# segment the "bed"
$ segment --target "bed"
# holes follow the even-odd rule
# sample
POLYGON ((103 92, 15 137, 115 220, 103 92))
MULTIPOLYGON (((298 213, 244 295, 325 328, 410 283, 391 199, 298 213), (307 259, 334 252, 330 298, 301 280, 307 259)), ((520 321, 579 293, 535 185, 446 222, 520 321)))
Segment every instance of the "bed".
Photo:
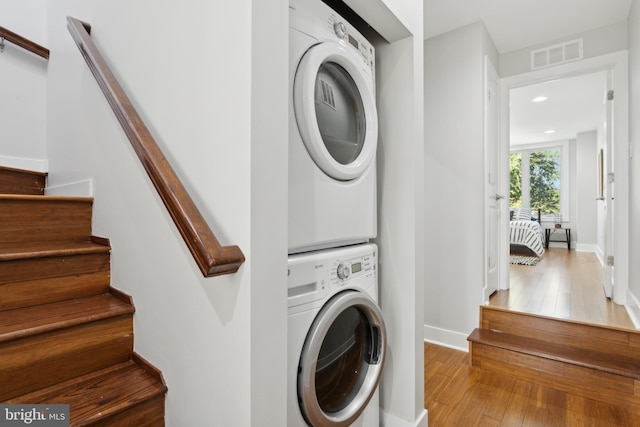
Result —
POLYGON ((537 218, 532 216, 531 209, 525 208, 513 209, 510 214, 510 251, 511 255, 519 255, 539 258, 543 255, 545 250, 544 241, 544 233, 540 223, 541 214, 539 209, 537 218))

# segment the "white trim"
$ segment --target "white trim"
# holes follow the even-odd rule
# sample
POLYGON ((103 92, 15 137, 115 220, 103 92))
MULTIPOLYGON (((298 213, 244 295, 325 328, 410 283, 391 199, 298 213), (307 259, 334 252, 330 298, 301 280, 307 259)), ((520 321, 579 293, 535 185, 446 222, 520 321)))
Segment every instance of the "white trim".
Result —
POLYGON ((438 345, 461 351, 468 352, 468 345, 467 338, 468 334, 464 334, 456 331, 451 331, 427 325, 424 325, 424 341, 438 345))
POLYGON ((640 329, 640 302, 636 296, 629 290, 627 292, 627 297, 626 301, 625 308, 633 324, 636 329, 640 329))
POLYGON ((605 263, 604 254, 601 247, 600 246, 596 246, 596 248, 595 253, 602 267, 604 267, 605 263))
POLYGON ((597 254, 599 247, 595 244, 585 244, 577 243, 575 246, 575 250, 581 252, 593 252, 597 254))
MULTIPOLYGON (((616 95, 614 107, 614 132, 615 148, 616 198, 615 219, 616 227, 614 235, 616 264, 625 268, 615 267, 614 272, 614 282, 616 287, 613 297, 615 303, 624 304, 627 295, 629 276, 629 165, 629 137, 628 133, 629 111, 628 54, 626 50, 596 57, 503 78, 501 84, 502 125, 501 130, 501 151, 508 160, 509 148, 509 91, 518 87, 602 71, 613 71, 615 75, 614 87, 616 95)), ((505 273, 501 278, 500 289, 509 289, 509 270, 504 268, 505 273)), ((503 175, 500 182, 508 186, 508 163, 506 159, 501 168, 503 175)), ((508 248, 507 233, 503 239, 503 247, 508 248)), ((508 230, 508 221, 503 226, 508 230)), ((509 211, 505 208, 505 219, 509 211)))
POLYGON ((380 410, 380 427, 428 427, 428 413, 426 409, 421 412, 417 419, 412 422, 400 418, 381 409, 380 410))
POLYGON ((0 165, 11 168, 18 169, 26 170, 36 172, 48 172, 48 160, 44 159, 16 158, 16 157, 0 156, 0 165))
POLYGON ((94 188, 93 179, 69 183, 45 188, 45 195, 60 196, 85 197, 94 197, 94 188))

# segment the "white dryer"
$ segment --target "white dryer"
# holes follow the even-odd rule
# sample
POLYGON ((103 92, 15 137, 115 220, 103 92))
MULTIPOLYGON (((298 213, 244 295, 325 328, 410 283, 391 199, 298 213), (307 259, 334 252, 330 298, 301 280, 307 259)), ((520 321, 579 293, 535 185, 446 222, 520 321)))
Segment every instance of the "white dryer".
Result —
POLYGON ((289 139, 289 254, 365 242, 377 235, 376 188, 376 154, 378 126, 375 98, 375 54, 373 46, 347 22, 320 0, 290 0, 290 72, 289 139))
POLYGON ((382 314, 377 304, 377 248, 373 243, 293 255, 289 256, 288 296, 288 410, 287 427, 307 426, 324 427, 348 426, 379 427, 379 406, 378 389, 386 354, 386 329, 382 314))

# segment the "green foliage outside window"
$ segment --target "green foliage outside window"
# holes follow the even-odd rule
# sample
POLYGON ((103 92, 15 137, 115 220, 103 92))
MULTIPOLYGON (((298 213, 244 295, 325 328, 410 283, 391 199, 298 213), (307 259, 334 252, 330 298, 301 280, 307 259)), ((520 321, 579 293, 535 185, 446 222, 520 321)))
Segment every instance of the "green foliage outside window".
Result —
POLYGON ((522 208, 522 191, 521 187, 522 183, 522 167, 521 163, 522 159, 522 153, 516 152, 510 154, 510 208, 522 208))
MULTIPOLYGON (((560 213, 560 150, 556 149, 524 153, 529 156, 530 174, 529 182, 530 198, 530 206, 533 211, 540 209, 543 214, 556 214, 560 213)), ((511 153, 510 160, 510 207, 515 208, 522 207, 522 152, 511 153)))

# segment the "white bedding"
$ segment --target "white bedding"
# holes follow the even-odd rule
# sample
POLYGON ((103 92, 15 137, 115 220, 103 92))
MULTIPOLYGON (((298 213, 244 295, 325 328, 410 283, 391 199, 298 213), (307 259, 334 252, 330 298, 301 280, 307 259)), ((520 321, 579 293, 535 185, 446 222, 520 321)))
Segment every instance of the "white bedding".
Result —
POLYGON ((510 222, 510 243, 513 244, 525 246, 533 252, 539 257, 543 255, 545 250, 544 245, 544 234, 540 225, 537 221, 525 220, 515 220, 510 222))

